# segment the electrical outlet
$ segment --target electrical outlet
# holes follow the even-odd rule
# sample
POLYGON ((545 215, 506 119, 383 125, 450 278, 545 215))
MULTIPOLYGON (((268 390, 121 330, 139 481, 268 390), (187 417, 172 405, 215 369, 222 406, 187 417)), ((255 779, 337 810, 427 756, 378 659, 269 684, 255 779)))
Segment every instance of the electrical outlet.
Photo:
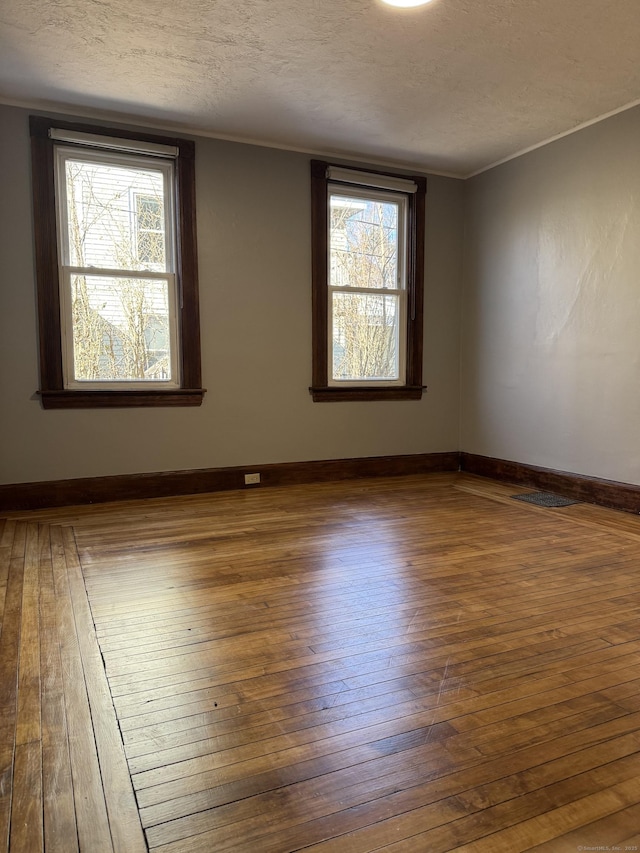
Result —
POLYGON ((260 473, 250 473, 244 475, 244 479, 245 485, 258 484, 260 483, 260 473))

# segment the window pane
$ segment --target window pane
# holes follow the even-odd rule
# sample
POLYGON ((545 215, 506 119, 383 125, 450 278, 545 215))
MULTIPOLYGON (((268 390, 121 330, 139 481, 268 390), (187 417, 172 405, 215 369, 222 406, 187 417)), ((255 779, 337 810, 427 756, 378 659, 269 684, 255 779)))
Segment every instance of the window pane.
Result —
POLYGON ((332 379, 337 380, 395 380, 399 378, 398 348, 399 326, 399 296, 333 292, 332 297, 333 319, 333 362, 332 379))
POLYGON ((167 271, 164 227, 165 209, 163 173, 159 170, 136 168, 75 160, 66 160, 68 238, 70 265, 118 269, 150 269, 157 271, 167 271))
POLYGON ((163 224, 163 208, 161 200, 152 197, 136 194, 136 212, 138 228, 150 230, 162 230, 163 224))
POLYGON ((149 268, 162 264, 164 256, 164 234, 157 232, 146 232, 139 229, 137 237, 137 253, 139 262, 144 264, 149 268))
POLYGON ((169 282, 139 278, 132 279, 83 275, 71 275, 71 301, 73 325, 73 343, 74 377, 76 381, 172 381, 169 318, 169 282))
POLYGON ((397 203, 331 194, 330 202, 330 285, 340 287, 387 288, 398 289, 398 228, 399 208, 397 203))

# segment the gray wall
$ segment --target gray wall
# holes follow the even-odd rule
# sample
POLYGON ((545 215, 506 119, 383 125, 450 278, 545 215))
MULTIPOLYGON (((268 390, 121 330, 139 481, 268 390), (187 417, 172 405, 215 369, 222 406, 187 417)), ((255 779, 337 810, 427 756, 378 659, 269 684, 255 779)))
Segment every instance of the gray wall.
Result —
POLYGON ((462 181, 429 177, 427 202, 426 301, 424 380, 430 391, 419 401, 313 404, 308 392, 311 376, 310 198, 308 156, 209 139, 197 139, 197 189, 203 381, 208 391, 201 409, 43 411, 35 393, 38 387, 37 332, 31 202, 28 111, 0 106, 0 350, 0 483, 292 461, 448 451, 459 449, 459 324, 462 244, 462 181))
POLYGON ((640 480, 640 148, 640 110, 634 109, 574 134, 466 182, 465 290, 463 295, 461 449, 474 453, 638 484, 640 480))

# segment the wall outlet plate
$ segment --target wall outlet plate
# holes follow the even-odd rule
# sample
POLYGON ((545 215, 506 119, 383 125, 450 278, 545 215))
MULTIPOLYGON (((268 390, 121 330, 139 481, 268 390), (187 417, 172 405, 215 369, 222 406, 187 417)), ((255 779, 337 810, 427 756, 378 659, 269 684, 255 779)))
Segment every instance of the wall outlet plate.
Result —
POLYGON ((245 485, 260 484, 260 473, 250 473, 244 475, 244 479, 245 485))

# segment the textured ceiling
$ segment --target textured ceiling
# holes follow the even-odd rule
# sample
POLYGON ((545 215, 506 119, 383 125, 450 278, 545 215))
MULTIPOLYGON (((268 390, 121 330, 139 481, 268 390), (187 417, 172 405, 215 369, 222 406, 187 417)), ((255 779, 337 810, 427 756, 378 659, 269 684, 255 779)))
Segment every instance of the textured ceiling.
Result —
POLYGON ((640 0, 437 0, 420 9, 396 10, 375 0, 111 0, 2 0, 0 7, 0 101, 84 111, 91 110, 227 137, 316 152, 352 155, 464 176, 640 99, 640 0))

